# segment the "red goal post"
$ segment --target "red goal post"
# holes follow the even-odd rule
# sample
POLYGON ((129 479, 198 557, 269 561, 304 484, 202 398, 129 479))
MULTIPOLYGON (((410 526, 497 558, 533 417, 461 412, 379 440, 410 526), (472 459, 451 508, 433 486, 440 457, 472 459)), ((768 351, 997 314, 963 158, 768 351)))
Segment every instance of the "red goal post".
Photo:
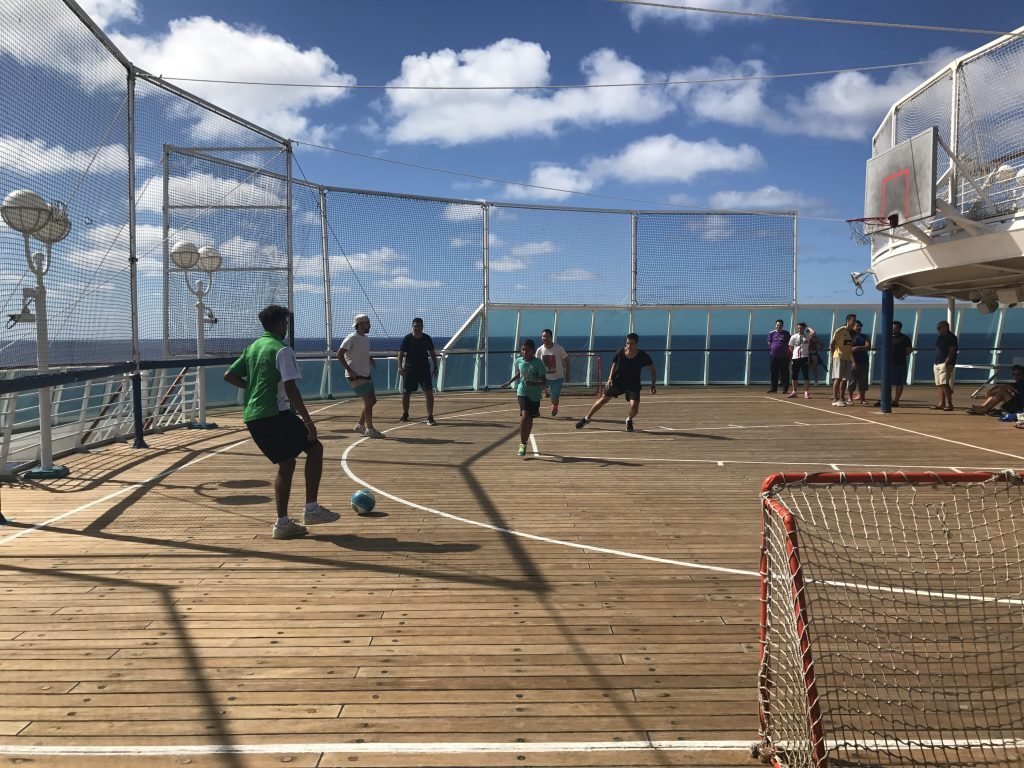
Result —
POLYGON ((752 754, 780 768, 824 768, 831 759, 843 764, 1012 766, 1024 763, 1024 567, 1024 478, 1013 472, 828 473, 771 475, 762 485, 762 518, 759 698, 760 734, 752 754))
POLYGON ((568 375, 561 391, 562 396, 581 396, 598 397, 603 393, 604 383, 601 355, 585 352, 569 352, 567 361, 568 369, 568 375))

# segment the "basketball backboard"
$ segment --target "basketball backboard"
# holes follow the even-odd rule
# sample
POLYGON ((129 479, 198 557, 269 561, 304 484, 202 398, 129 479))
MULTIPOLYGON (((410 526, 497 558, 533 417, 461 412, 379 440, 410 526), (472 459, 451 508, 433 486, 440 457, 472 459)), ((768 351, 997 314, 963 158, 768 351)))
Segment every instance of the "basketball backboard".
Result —
POLYGON ((886 218, 897 214, 900 225, 932 217, 936 214, 935 201, 937 129, 932 127, 869 159, 866 165, 865 196, 864 216, 886 218))

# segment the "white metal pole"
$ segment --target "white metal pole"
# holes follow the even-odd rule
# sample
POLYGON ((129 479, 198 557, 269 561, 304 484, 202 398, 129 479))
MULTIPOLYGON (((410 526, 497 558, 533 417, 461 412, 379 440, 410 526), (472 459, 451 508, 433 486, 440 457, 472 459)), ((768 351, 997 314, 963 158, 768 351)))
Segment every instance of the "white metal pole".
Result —
MULTIPOLYGON (((195 293, 197 297, 196 307, 197 313, 197 357, 202 359, 205 355, 205 305, 203 300, 206 290, 204 283, 201 279, 197 284, 195 293)), ((198 421, 200 426, 206 426, 206 385, 204 368, 201 364, 197 366, 198 421)))
MULTIPOLYGON (((30 265, 36 276, 37 283, 35 300, 37 339, 37 368, 40 375, 49 373, 48 354, 48 335, 46 297, 46 291, 43 278, 45 267, 42 253, 31 254, 30 265)), ((52 449, 51 412, 50 387, 41 387, 38 391, 38 409, 40 440, 40 470, 44 472, 51 470, 53 456, 52 449)), ((26 235, 26 249, 29 249, 28 239, 26 235)))

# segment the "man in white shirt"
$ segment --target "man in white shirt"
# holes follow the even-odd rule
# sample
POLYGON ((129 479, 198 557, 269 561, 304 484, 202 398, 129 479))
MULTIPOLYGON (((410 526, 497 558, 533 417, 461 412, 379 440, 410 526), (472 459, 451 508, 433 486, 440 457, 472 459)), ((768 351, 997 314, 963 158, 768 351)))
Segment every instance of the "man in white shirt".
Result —
POLYGON ((553 334, 551 329, 543 329, 541 336, 542 344, 535 354, 544 364, 546 371, 546 383, 552 405, 551 410, 551 417, 557 416, 559 399, 562 386, 570 378, 570 362, 566 350, 560 345, 553 341, 553 334))
POLYGON ((808 328, 806 323, 801 322, 797 324, 795 332, 791 336, 789 342, 791 353, 791 368, 792 390, 786 397, 793 398, 797 397, 798 379, 802 372, 804 380, 804 399, 810 399, 809 343, 814 331, 808 328))
POLYGON ((370 354, 370 344, 367 335, 371 327, 370 320, 366 314, 357 314, 353 321, 354 332, 344 339, 337 353, 337 357, 343 368, 354 393, 362 398, 364 406, 358 422, 353 430, 370 438, 383 438, 386 436, 374 428, 372 418, 372 410, 377 401, 373 381, 371 377, 375 363, 370 354))

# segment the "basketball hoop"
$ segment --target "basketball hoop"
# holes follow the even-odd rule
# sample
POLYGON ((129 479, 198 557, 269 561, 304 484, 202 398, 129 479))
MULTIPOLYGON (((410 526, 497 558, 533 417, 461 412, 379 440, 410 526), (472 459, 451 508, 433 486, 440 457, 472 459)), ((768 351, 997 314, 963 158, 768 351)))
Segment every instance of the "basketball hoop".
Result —
POLYGON ((851 219, 847 220, 850 230, 851 239, 863 246, 870 246, 872 242, 871 236, 884 229, 890 230, 898 226, 898 216, 894 215, 889 217, 868 217, 851 219))

